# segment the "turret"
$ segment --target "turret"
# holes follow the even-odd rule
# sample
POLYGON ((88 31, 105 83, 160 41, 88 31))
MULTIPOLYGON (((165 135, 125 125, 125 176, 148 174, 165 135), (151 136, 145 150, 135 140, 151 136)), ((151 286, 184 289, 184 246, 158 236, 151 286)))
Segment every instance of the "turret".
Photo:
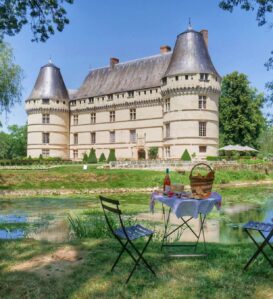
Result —
POLYGON ((220 92, 220 83, 221 79, 212 62, 208 50, 208 31, 204 30, 198 32, 189 28, 188 30, 178 35, 169 65, 162 79, 162 83, 161 92, 163 97, 164 113, 163 117, 165 156, 167 152, 170 158, 181 157, 183 151, 186 149, 192 154, 201 159, 207 156, 214 156, 218 154, 218 143, 219 139, 218 128, 219 124, 218 107, 218 103, 220 92))
POLYGON ((28 116, 28 156, 34 157, 38 157, 41 155, 45 157, 60 157, 64 159, 69 158, 69 96, 59 68, 50 62, 42 67, 41 68, 39 74, 33 89, 30 95, 26 101, 26 109, 28 116))

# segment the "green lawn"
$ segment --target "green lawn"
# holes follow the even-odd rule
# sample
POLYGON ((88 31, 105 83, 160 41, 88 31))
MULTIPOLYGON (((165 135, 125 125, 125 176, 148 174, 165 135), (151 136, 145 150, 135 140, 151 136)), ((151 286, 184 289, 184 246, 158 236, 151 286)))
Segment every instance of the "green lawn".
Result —
POLYGON ((123 256, 120 263, 112 274, 110 270, 111 266, 115 259, 119 245, 113 240, 100 240, 90 239, 66 244, 52 244, 29 240, 1 242, 0 252, 1 256, 0 265, 0 298, 46 298, 145 298, 261 298, 273 298, 272 269, 261 257, 247 272, 242 272, 242 267, 254 249, 253 245, 231 245, 209 244, 208 248, 209 258, 172 259, 164 255, 160 250, 160 244, 156 242, 152 243, 147 252, 146 257, 153 266, 157 274, 156 279, 141 266, 137 270, 127 287, 124 282, 133 266, 128 256, 123 256), (47 257, 55 257, 62 248, 69 248, 68 252, 74 257, 70 260, 54 260, 47 257))
MULTIPOLYGON (((0 189, 5 190, 32 189, 57 189, 61 188, 66 189, 79 189, 106 188, 137 188, 156 187, 161 186, 164 176, 164 172, 147 170, 120 170, 98 169, 91 167, 87 171, 83 171, 81 166, 62 166, 47 170, 0 170, 0 189)), ((228 170, 220 170, 216 172, 215 184, 243 181, 255 181, 269 179, 273 179, 273 173, 267 176, 265 173, 245 170, 238 171, 228 170)), ((170 179, 174 182, 180 182, 185 184, 189 184, 189 173, 182 175, 172 170, 170 179)))

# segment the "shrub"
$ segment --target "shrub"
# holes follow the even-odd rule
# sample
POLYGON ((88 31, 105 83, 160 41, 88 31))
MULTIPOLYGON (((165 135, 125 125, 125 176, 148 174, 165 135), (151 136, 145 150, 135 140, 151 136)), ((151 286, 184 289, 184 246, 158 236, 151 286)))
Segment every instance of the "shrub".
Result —
POLYGON ((206 159, 208 161, 220 161, 222 158, 223 157, 213 156, 207 156, 206 159))
POLYGON ((97 158, 96 156, 95 149, 91 148, 88 158, 88 163, 97 163, 97 158))
POLYGON ((106 157, 105 157, 104 153, 101 153, 100 157, 99 158, 99 162, 105 162, 106 161, 106 157))
POLYGON ((191 161, 191 157, 187 149, 185 149, 183 154, 182 155, 181 160, 184 161, 191 161))
POLYGON ((158 147, 151 147, 150 149, 149 147, 148 155, 149 159, 156 159, 158 156, 158 147))
POLYGON ((86 163, 88 162, 88 156, 86 152, 83 157, 83 162, 86 163))
POLYGON ((116 149, 110 149, 109 155, 107 161, 108 163, 112 161, 116 161, 115 150, 116 149))

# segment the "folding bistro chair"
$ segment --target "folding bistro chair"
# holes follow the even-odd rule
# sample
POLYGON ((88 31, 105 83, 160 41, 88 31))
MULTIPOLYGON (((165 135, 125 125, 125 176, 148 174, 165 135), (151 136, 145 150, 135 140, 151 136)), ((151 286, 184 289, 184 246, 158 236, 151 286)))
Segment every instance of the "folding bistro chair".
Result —
POLYGON ((119 201, 107 198, 100 196, 100 199, 103 210, 107 224, 110 230, 114 236, 120 244, 122 248, 116 260, 111 269, 113 271, 123 253, 126 251, 133 260, 135 264, 129 276, 125 282, 128 283, 137 266, 138 266, 140 261, 143 261, 144 264, 149 271, 156 275, 151 267, 144 258, 143 255, 154 234, 154 231, 147 229, 140 225, 134 225, 129 227, 125 227, 121 215, 123 214, 119 208, 119 201), (132 241, 146 236, 149 237, 147 242, 141 252, 137 248, 132 241), (113 228, 111 221, 109 217, 109 212, 118 215, 119 220, 120 224, 120 228, 116 229, 113 228), (131 247, 137 256, 135 257, 132 252, 132 251, 128 249, 128 245, 131 245, 131 247))
POLYGON ((245 271, 253 261, 257 258, 260 253, 264 254, 263 255, 273 268, 273 263, 272 261, 264 251, 265 246, 268 245, 273 251, 273 247, 271 243, 270 245, 270 240, 273 236, 273 224, 267 223, 263 223, 259 222, 249 221, 248 223, 243 226, 243 228, 248 235, 258 248, 254 254, 249 260, 245 266, 244 269, 245 271), (262 244, 258 244, 258 243, 251 234, 250 231, 258 231, 261 236, 262 236, 263 240, 262 244))

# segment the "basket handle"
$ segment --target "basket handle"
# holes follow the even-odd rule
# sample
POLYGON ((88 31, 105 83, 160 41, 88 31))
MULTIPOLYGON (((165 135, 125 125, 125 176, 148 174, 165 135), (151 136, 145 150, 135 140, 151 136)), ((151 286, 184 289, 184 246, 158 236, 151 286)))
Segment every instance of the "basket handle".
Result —
POLYGON ((197 163, 196 166, 195 164, 191 170, 190 175, 191 178, 192 176, 193 170, 198 166, 203 165, 207 166, 210 170, 211 172, 215 172, 214 171, 210 165, 202 162, 201 163, 197 163))

